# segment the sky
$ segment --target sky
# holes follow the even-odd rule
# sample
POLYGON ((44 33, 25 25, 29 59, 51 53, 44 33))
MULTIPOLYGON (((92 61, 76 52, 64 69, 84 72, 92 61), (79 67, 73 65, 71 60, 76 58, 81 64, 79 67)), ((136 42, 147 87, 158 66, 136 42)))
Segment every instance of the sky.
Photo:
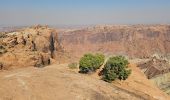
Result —
POLYGON ((107 24, 170 24, 170 0, 0 0, 0 25, 32 25, 37 24, 58 25, 86 25, 107 24))

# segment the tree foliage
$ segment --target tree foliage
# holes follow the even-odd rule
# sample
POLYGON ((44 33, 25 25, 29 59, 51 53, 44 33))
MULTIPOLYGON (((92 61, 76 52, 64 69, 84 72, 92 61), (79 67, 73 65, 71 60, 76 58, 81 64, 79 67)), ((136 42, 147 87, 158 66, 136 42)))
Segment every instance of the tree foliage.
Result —
POLYGON ((102 79, 108 82, 111 82, 115 80, 115 79, 126 80, 130 74, 131 72, 132 71, 127 69, 128 65, 129 64, 127 59, 124 58, 126 57, 120 56, 116 56, 114 57, 109 58, 109 59, 106 63, 102 71, 101 70, 102 78, 102 79))
POLYGON ((100 66, 104 63, 105 57, 103 54, 95 54, 95 55, 88 53, 90 54, 86 54, 80 59, 79 64, 79 68, 81 73, 84 73, 93 72, 100 68, 100 66))

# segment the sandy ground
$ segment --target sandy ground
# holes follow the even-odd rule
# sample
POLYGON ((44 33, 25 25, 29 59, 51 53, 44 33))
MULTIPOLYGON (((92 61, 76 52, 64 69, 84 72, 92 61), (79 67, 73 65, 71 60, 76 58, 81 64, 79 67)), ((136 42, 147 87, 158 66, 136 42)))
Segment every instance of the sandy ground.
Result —
POLYGON ((131 65, 132 73, 132 74, 129 78, 129 79, 123 82, 118 80, 110 84, 101 80, 94 74, 89 75, 79 74, 76 70, 72 70, 67 67, 67 64, 63 64, 57 65, 58 64, 54 64, 43 68, 38 68, 30 67, 19 69, 8 71, 1 71, 0 74, 0 100, 155 100, 153 99, 162 100, 170 100, 169 97, 157 88, 149 81, 145 78, 145 77, 135 65, 131 65))

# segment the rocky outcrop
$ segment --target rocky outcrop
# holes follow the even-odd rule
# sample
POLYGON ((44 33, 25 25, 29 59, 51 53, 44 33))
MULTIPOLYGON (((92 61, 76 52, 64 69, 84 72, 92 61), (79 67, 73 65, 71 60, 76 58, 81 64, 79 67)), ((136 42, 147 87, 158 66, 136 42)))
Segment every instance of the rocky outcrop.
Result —
POLYGON ((157 56, 154 56, 151 60, 138 64, 138 66, 144 73, 147 77, 149 79, 155 83, 157 87, 159 87, 161 90, 170 95, 170 64, 167 59, 157 56))
POLYGON ((0 62, 4 63, 3 64, 3 69, 9 69, 19 67, 33 66, 38 67, 42 67, 50 64, 51 63, 51 59, 58 59, 56 58, 60 56, 56 54, 59 52, 62 52, 62 49, 58 40, 58 34, 56 31, 56 30, 51 29, 46 26, 34 26, 36 27, 25 28, 15 32, 5 33, 6 37, 1 37, 0 40, 0 45, 1 43, 0 50, 0 62))
POLYGON ((42 53, 38 55, 38 57, 37 61, 34 66, 37 67, 43 67, 51 64, 50 56, 49 55, 44 53, 43 55, 42 53))
POLYGON ((159 75, 162 75, 166 73, 170 72, 170 65, 168 61, 156 58, 157 57, 153 57, 152 59, 144 63, 138 65, 139 68, 143 70, 145 74, 148 78, 148 79, 153 78, 159 75))

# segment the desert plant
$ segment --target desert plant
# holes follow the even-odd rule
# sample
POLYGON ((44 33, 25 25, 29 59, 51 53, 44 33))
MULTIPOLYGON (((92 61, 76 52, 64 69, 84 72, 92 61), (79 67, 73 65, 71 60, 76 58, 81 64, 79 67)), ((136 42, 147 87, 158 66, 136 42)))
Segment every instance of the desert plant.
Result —
POLYGON ((80 59, 79 64, 79 68, 81 73, 85 73, 92 72, 96 71, 96 69, 100 68, 101 64, 102 65, 104 61, 104 55, 100 54, 94 54, 96 55, 90 54, 86 54, 80 59))
POLYGON ((102 78, 104 81, 111 82, 115 80, 116 79, 125 80, 127 79, 131 72, 132 71, 127 69, 128 65, 129 64, 127 59, 124 58, 126 57, 120 56, 117 56, 113 57, 109 58, 109 59, 106 63, 102 71, 101 72, 102 78))
POLYGON ((74 62, 69 64, 68 63, 68 67, 71 69, 76 69, 78 65, 76 62, 74 62))
POLYGON ((102 54, 97 53, 96 55, 95 53, 95 58, 96 62, 97 66, 96 64, 96 69, 100 68, 100 66, 104 63, 105 59, 105 56, 102 54))

